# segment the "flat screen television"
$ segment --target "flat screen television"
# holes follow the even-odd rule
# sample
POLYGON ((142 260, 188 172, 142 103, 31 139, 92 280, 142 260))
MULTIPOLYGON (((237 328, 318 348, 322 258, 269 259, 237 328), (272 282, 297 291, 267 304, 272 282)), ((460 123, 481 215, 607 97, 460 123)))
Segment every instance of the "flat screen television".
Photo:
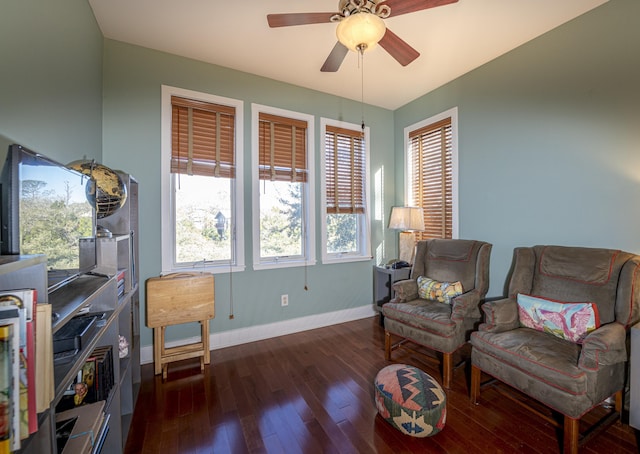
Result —
POLYGON ((0 178, 2 207, 1 214, 1 253, 11 255, 46 254, 50 292, 96 267, 96 212, 86 195, 90 178, 40 154, 15 144, 9 146, 8 152, 0 178))

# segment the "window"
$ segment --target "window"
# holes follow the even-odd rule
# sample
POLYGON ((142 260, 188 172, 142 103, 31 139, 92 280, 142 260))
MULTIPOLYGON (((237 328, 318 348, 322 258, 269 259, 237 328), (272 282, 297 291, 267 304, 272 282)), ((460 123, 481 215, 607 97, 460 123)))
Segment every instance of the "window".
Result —
POLYGON ((425 227, 424 232, 416 232, 416 239, 441 238, 458 238, 457 217, 457 109, 452 109, 442 114, 404 129, 407 143, 407 205, 422 207, 425 227))
POLYGON ((370 259, 369 211, 368 182, 368 157, 369 127, 363 132, 359 126, 322 118, 321 123, 324 139, 322 196, 324 219, 322 227, 323 262, 328 263, 332 262, 370 259))
POLYGON ((254 190, 253 205, 255 225, 254 230, 254 269, 306 265, 314 262, 315 258, 314 250, 315 238, 313 230, 314 221, 313 120, 313 116, 253 104, 253 172, 254 190))
POLYGON ((243 230, 235 227, 242 225, 242 160, 237 151, 242 149, 242 121, 242 102, 167 86, 162 87, 162 159, 161 163, 162 179, 161 189, 164 194, 162 208, 162 272, 190 268, 226 271, 244 269, 243 230))

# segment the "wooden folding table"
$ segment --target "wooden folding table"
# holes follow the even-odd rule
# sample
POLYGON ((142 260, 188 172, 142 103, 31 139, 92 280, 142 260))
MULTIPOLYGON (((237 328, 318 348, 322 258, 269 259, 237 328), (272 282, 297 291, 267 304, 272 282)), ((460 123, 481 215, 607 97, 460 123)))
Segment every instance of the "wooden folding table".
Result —
POLYGON ((149 278, 146 282, 146 313, 147 327, 154 329, 154 363, 156 376, 162 372, 162 379, 166 380, 169 363, 186 359, 200 357, 201 372, 206 364, 210 364, 209 333, 209 320, 215 316, 214 291, 214 277, 211 273, 191 272, 169 274, 158 277, 149 278), (179 346, 167 348, 165 344, 165 331, 167 326, 181 324, 199 321, 201 329, 201 341, 179 346))

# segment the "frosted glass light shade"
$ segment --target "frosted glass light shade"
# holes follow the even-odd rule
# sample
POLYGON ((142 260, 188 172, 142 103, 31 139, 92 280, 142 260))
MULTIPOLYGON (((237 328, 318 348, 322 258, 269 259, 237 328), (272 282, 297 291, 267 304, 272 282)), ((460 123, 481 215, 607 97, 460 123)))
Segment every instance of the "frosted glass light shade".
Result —
POLYGON ((390 218, 388 228, 393 229, 397 229, 405 231, 408 230, 424 230, 424 221, 422 209, 418 207, 393 207, 390 218))
POLYGON ((371 49, 377 45, 384 35, 386 30, 386 26, 381 18, 374 14, 366 12, 358 12, 347 17, 340 21, 336 29, 336 34, 339 42, 352 51, 358 51, 359 46, 364 45, 364 49, 371 49))
POLYGON ((424 221, 422 208, 416 207, 393 207, 389 222, 389 228, 401 230, 399 237, 399 260, 405 261, 412 264, 415 256, 415 237, 412 231, 419 230, 424 230, 424 221))

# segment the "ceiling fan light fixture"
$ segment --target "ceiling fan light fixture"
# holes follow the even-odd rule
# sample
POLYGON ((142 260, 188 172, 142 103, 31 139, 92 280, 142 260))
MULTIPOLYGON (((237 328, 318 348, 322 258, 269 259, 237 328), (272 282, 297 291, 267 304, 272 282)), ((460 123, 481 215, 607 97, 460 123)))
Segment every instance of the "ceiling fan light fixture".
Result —
POLYGON ((350 50, 355 52, 369 50, 375 47, 385 34, 386 28, 384 21, 378 16, 372 13, 364 12, 359 12, 349 15, 340 21, 336 29, 336 33, 338 41, 350 50))

